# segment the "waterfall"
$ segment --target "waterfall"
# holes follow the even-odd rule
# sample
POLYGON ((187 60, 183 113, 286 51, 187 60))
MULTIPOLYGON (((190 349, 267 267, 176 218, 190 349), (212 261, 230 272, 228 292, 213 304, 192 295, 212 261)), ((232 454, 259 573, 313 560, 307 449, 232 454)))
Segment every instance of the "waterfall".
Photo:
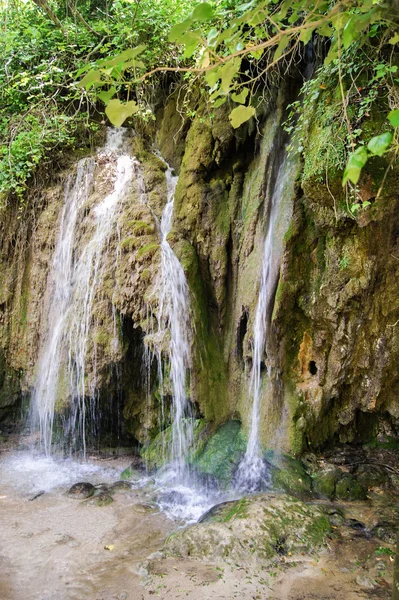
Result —
MULTIPOLYGON (((273 301, 281 257, 282 249, 282 236, 284 232, 278 231, 284 210, 284 199, 287 195, 287 186, 292 193, 295 179, 292 163, 285 154, 278 171, 271 198, 269 210, 269 215, 263 250, 261 278, 255 317, 253 325, 253 341, 252 364, 249 383, 249 395, 252 400, 252 407, 249 436, 246 451, 243 459, 239 466, 236 477, 236 484, 239 489, 250 492, 260 489, 268 483, 268 473, 263 459, 259 436, 261 393, 262 378, 261 376, 263 357, 273 305, 273 301), (276 239, 279 233, 281 239, 276 239)), ((267 373, 270 377, 270 366, 267 373)))
POLYGON ((168 355, 170 370, 170 379, 172 390, 172 430, 171 467, 175 472, 177 480, 183 480, 186 470, 185 460, 193 438, 192 421, 190 407, 186 392, 186 383, 187 373, 190 366, 190 307, 189 290, 184 271, 179 261, 167 240, 168 235, 171 230, 174 202, 174 198, 178 177, 174 176, 172 169, 168 166, 166 172, 167 194, 167 202, 163 211, 160 226, 161 246, 161 260, 160 271, 156 284, 156 295, 158 299, 158 309, 157 313, 158 331, 165 334, 164 338, 168 339, 168 355))
MULTIPOLYGON (((73 184, 71 177, 67 182, 59 236, 55 249, 48 282, 49 306, 47 324, 47 334, 40 350, 37 368, 37 376, 32 397, 31 410, 31 421, 33 429, 39 429, 41 443, 47 455, 51 453, 55 408, 61 384, 66 386, 70 405, 68 409, 70 417, 66 422, 64 434, 70 437, 75 448, 79 447, 86 454, 86 410, 85 399, 88 394, 86 363, 94 297, 101 282, 104 250, 112 232, 120 203, 133 177, 134 161, 123 149, 124 129, 109 130, 104 150, 96 156, 98 162, 106 161, 112 164, 113 190, 91 210, 94 227, 79 255, 76 242, 82 210, 91 193, 96 159, 84 159, 78 162, 76 175, 73 184), (64 367, 67 374, 67 382, 61 382, 64 367)), ((89 396, 95 397, 95 377, 91 384, 89 396)))

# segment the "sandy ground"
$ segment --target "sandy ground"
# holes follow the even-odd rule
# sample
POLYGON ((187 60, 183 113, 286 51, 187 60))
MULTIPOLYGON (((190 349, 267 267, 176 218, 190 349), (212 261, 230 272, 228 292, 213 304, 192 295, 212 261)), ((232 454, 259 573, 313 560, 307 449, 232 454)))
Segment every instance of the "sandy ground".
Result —
MULTIPOLYGON (((200 600, 204 599, 281 600, 359 600, 369 598, 389 599, 393 563, 390 556, 380 556, 378 552, 381 542, 351 528, 339 528, 327 551, 319 557, 294 556, 277 558, 274 564, 248 567, 241 565, 235 567, 193 559, 163 558, 159 552, 166 538, 178 525, 150 503, 151 496, 145 489, 115 493, 113 504, 99 507, 93 500, 83 501, 65 495, 71 482, 65 482, 32 500, 38 490, 31 484, 21 487, 21 473, 16 476, 20 485, 15 486, 6 464, 1 471, 4 455, 0 455, 0 600, 147 600, 151 598, 200 600)), ((367 521, 369 508, 361 504, 350 506, 353 516, 367 521)))

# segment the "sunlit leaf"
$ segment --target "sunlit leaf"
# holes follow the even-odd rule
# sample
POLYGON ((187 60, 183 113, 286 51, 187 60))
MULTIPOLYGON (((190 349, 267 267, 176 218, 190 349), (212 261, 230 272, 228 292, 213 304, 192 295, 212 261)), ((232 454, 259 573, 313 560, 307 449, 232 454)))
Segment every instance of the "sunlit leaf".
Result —
POLYGON ((108 104, 108 103, 115 94, 116 93, 116 89, 115 87, 111 87, 108 91, 103 91, 97 94, 97 96, 104 104, 108 104))
POLYGON ((344 28, 342 36, 343 44, 345 49, 347 49, 358 36, 358 33, 356 29, 356 18, 358 17, 352 17, 347 23, 344 28))
POLYGON ((214 103, 214 107, 217 108, 223 105, 227 100, 227 98, 225 97, 217 99, 214 103))
POLYGON ((101 74, 100 72, 95 70, 91 70, 86 74, 84 78, 80 81, 79 86, 83 87, 87 90, 94 84, 100 82, 101 80, 101 74))
POLYGON ((114 126, 119 127, 124 123, 127 118, 133 115, 138 112, 139 108, 135 101, 131 101, 124 103, 117 99, 114 99, 109 102, 105 109, 105 112, 110 121, 114 126))
POLYGON ((234 78, 238 73, 240 68, 241 62, 241 58, 236 58, 236 59, 228 61, 224 66, 219 68, 221 79, 221 88, 223 92, 228 93, 230 90, 231 84, 234 78))
POLYGON ((193 20, 194 19, 203 22, 211 20, 213 17, 213 9, 211 5, 205 2, 196 6, 192 13, 193 20))
POLYGON ((367 149, 363 146, 359 146, 349 157, 344 173, 342 183, 343 187, 348 181, 348 180, 355 184, 358 182, 362 169, 366 163, 368 158, 368 154, 367 149))
POLYGON ((233 128, 237 128, 247 121, 255 115, 255 108, 251 106, 239 106, 234 108, 229 115, 229 119, 233 128))
POLYGON ((282 37, 274 54, 273 60, 275 61, 279 59, 288 45, 290 41, 290 36, 286 35, 282 37))
POLYGON ((369 141, 367 148, 372 155, 382 156, 385 152, 391 143, 393 138, 392 132, 386 132, 382 134, 374 137, 369 141))
POLYGON ((394 109, 396 110, 392 110, 388 115, 388 119, 393 127, 399 127, 399 109, 394 109))
POLYGON ((247 88, 243 88, 240 93, 233 93, 232 96, 233 101, 238 102, 236 103, 244 104, 246 99, 249 92, 249 89, 247 88))
POLYGON ((114 57, 110 59, 101 60, 97 64, 103 67, 110 67, 115 66, 135 58, 141 53, 145 50, 146 46, 142 44, 142 45, 132 48, 126 50, 114 57))
POLYGON ((168 37, 169 41, 179 43, 184 43, 184 35, 190 28, 192 24, 192 19, 187 17, 184 21, 173 26, 170 32, 168 37))

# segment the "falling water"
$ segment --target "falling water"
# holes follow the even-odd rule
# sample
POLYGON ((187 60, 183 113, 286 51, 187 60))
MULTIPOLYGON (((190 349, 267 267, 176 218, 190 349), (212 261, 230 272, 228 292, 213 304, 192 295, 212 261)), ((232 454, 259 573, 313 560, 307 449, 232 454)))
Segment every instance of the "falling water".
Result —
MULTIPOLYGON (((75 247, 80 213, 91 192, 95 163, 95 159, 83 159, 78 163, 75 181, 67 183, 59 237, 56 246, 49 278, 48 290, 50 295, 47 334, 39 356, 37 378, 32 399, 31 422, 34 429, 39 429, 41 443, 47 455, 51 453, 55 407, 61 383, 63 369, 66 362, 68 394, 71 399, 70 418, 66 426, 75 446, 79 443, 84 454, 86 449, 85 420, 85 397, 87 393, 87 374, 86 363, 89 333, 92 316, 93 300, 102 276, 102 257, 104 248, 111 234, 117 213, 118 205, 123 197, 132 178, 134 162, 129 155, 123 153, 123 129, 109 131, 103 152, 96 158, 105 157, 111 161, 115 160, 113 190, 94 208, 94 231, 85 245, 81 254, 77 255, 75 247)), ((94 380, 89 394, 94 393, 94 380)))
POLYGON ((172 390, 172 446, 171 450, 172 462, 170 466, 174 471, 177 480, 183 480, 186 473, 185 459, 193 438, 192 421, 189 403, 186 392, 186 383, 187 373, 190 366, 190 324, 189 291, 184 271, 179 261, 167 240, 172 224, 175 191, 178 178, 174 175, 169 165, 166 171, 167 193, 167 202, 164 208, 160 225, 161 243, 161 264, 160 273, 156 286, 156 294, 158 298, 158 331, 166 334, 164 339, 169 339, 168 349, 170 369, 170 378, 172 390))
MULTIPOLYGON (((264 350, 267 339, 276 281, 281 255, 282 243, 275 240, 279 222, 284 198, 287 194, 287 184, 293 187, 294 181, 292 163, 285 157, 280 166, 277 175, 270 203, 268 223, 264 245, 261 277, 258 300, 253 328, 253 346, 252 367, 250 376, 249 393, 253 403, 252 408, 249 437, 245 455, 238 469, 236 481, 239 489, 250 492, 256 491, 267 485, 269 477, 262 455, 262 451, 259 439, 260 408, 261 390, 261 373, 264 350)), ((270 367, 268 371, 270 377, 270 367)))

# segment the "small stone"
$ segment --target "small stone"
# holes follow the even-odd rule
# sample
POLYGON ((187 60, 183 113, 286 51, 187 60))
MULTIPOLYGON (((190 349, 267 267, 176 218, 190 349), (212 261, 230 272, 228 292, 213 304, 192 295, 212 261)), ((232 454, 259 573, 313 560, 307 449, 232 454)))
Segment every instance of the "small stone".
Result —
POLYGON ((152 503, 138 503, 133 506, 133 510, 137 513, 143 514, 152 512, 156 512, 158 509, 157 505, 156 505, 152 503))
POLYGON ((356 583, 361 587, 368 589, 374 589, 376 585, 376 583, 371 577, 364 575, 358 575, 356 579, 356 583))
POLYGON ((117 481, 110 486, 111 491, 131 491, 132 488, 132 484, 127 481, 117 481))
POLYGON ((68 495, 77 499, 85 499, 90 497, 94 495, 96 488, 91 484, 87 482, 80 482, 75 484, 68 490, 67 495, 68 495))

